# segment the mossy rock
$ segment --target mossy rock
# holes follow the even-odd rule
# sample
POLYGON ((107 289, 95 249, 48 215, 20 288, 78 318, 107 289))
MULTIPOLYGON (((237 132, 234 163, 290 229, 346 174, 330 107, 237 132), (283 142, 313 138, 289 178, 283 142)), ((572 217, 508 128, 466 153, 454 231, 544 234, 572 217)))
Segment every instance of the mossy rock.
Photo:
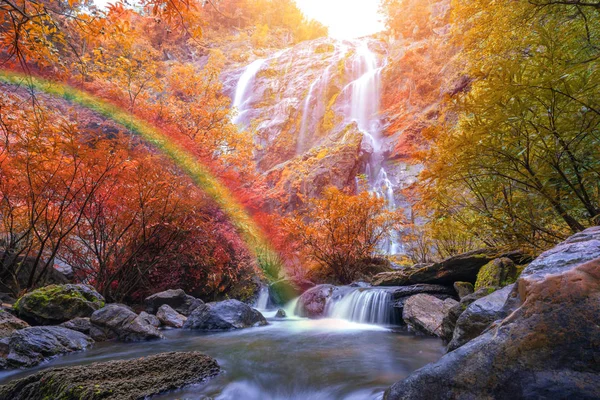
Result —
POLYGON ((19 317, 32 324, 41 325, 49 325, 58 324, 80 317, 89 317, 95 311, 101 308, 105 305, 105 301, 103 297, 90 286, 79 284, 68 284, 64 285, 52 285, 40 288, 24 295, 15 303, 14 307, 19 317))
POLYGON ((201 383, 215 376, 221 371, 216 360, 199 352, 169 352, 136 359, 104 362, 87 365, 46 369, 20 379, 14 380, 0 387, 0 399, 23 400, 42 399, 81 400, 101 400, 142 399, 189 385, 201 383))
POLYGON ((478 273, 475 285, 475 290, 485 287, 502 287, 515 282, 520 272, 518 268, 513 261, 507 258, 497 258, 488 263, 481 268, 478 273))

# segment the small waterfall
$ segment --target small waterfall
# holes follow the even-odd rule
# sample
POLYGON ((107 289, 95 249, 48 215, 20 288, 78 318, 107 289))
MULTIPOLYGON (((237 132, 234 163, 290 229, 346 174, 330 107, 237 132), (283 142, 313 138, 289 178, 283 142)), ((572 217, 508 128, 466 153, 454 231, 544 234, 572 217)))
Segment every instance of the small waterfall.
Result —
POLYGON ((259 293, 254 305, 254 308, 261 310, 267 310, 269 305, 269 287, 265 285, 262 285, 260 289, 259 293))
POLYGON ((361 323, 388 325, 393 324, 397 324, 400 322, 396 311, 393 306, 393 299, 392 295, 389 291, 382 289, 357 289, 350 292, 337 301, 331 300, 327 306, 327 316, 334 318, 338 318, 361 323))
POLYGON ((265 59, 257 59, 246 67, 239 79, 237 84, 233 103, 232 107, 236 108, 238 113, 232 120, 236 124, 243 124, 247 122, 242 119, 247 110, 247 104, 251 98, 252 92, 251 88, 255 80, 256 76, 266 61, 265 59))

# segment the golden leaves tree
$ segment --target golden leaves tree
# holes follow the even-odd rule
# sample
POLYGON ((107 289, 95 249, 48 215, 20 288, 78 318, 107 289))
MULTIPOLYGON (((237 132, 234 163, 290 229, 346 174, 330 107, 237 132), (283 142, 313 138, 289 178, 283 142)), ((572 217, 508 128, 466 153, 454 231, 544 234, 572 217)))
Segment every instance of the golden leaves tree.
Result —
POLYGON ((335 187, 329 187, 324 190, 322 198, 308 200, 306 209, 287 219, 284 223, 285 228, 301 249, 302 254, 307 262, 315 264, 326 275, 341 283, 351 283, 360 274, 362 268, 370 259, 378 254, 379 247, 400 225, 401 218, 398 212, 389 210, 385 200, 365 191, 355 195, 345 193, 335 187))

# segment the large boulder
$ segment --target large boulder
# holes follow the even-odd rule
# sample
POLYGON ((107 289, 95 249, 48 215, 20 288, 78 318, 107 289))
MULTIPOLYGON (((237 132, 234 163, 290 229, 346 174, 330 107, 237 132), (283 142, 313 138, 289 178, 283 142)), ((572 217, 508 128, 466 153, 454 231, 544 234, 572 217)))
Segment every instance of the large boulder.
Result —
POLYGON ((92 325, 90 333, 93 338, 98 341, 117 339, 123 341, 138 341, 164 338, 157 328, 149 323, 143 316, 139 316, 128 307, 120 304, 110 304, 94 312, 90 318, 92 325))
POLYGON ((432 335, 438 336, 442 336, 442 323, 445 316, 453 306, 458 305, 457 301, 449 298, 444 300, 439 299, 431 295, 425 294, 418 294, 410 297, 404 304, 403 313, 403 320, 412 328, 418 331, 432 335))
POLYGON ((164 304, 158 310, 156 316, 163 325, 175 328, 182 328, 187 319, 188 318, 177 312, 168 305, 164 304))
POLYGON ((517 263, 522 263, 528 261, 528 257, 520 252, 513 252, 501 254, 496 250, 492 249, 482 249, 455 256, 438 263, 414 266, 414 267, 392 272, 386 272, 375 275, 372 280, 373 286, 402 286, 422 283, 451 285, 455 282, 460 281, 475 283, 480 268, 496 258, 505 257, 510 259, 517 263))
POLYGON ((505 306, 505 304, 513 289, 513 285, 509 285, 475 301, 466 308, 461 314, 457 320, 451 341, 448 346, 448 351, 452 351, 478 336, 495 321, 506 317, 509 311, 505 306))
POLYGON ((58 355, 85 349, 95 342, 85 334, 67 328, 55 326, 48 327, 30 327, 19 330, 13 333, 9 338, 5 339, 0 344, 0 369, 9 368, 31 367, 37 365, 48 358, 58 355))
POLYGON ((492 399, 596 399, 600 398, 600 313, 600 227, 594 227, 579 233, 541 255, 524 270, 514 287, 515 298, 509 298, 505 304, 518 306, 505 319, 492 325, 485 333, 444 356, 437 362, 421 368, 386 391, 384 399, 492 399))
POLYGON ((145 299, 146 312, 150 314, 155 314, 162 305, 167 304, 177 312, 186 316, 190 315, 194 309, 203 304, 201 300, 187 294, 181 289, 170 289, 150 296, 145 299))
POLYGON ((519 272, 517 267, 511 259, 504 257, 492 260, 481 268, 478 273, 474 289, 476 290, 483 287, 503 287, 516 281, 519 272))
POLYGON ((65 400, 106 400, 143 399, 192 384, 197 384, 217 375, 221 371, 217 361, 210 357, 198 352, 169 352, 137 359, 105 362, 87 365, 47 369, 21 379, 16 380, 0 387, 0 400, 60 399, 65 400))
POLYGON ((400 315, 402 312, 406 301, 411 297, 417 294, 428 294, 441 300, 444 300, 448 298, 456 298, 456 291, 451 287, 442 285, 428 284, 417 284, 395 288, 392 293, 394 302, 394 307, 400 315))
MULTIPOLYGON (((0 292, 15 294, 24 288, 28 287, 29 280, 32 272, 35 268, 36 279, 38 278, 41 271, 40 265, 46 264, 48 260, 38 260, 37 257, 31 257, 17 256, 0 252, 0 259, 4 259, 4 265, 8 265, 12 273, 16 273, 16 276, 11 276, 11 279, 2 279, 0 276, 0 292), (9 266, 15 266, 18 265, 18 268, 12 268, 9 266)), ((61 285, 69 283, 71 279, 54 267, 56 263, 52 260, 48 262, 48 267, 45 271, 44 275, 39 280, 38 287, 55 284, 61 285)))
POLYGON ((315 318, 323 317, 325 313, 327 304, 333 297, 340 295, 341 290, 340 287, 328 284, 322 284, 308 290, 299 297, 295 312, 298 315, 302 317, 315 318))
POLYGON ((0 339, 8 337, 17 330, 29 327, 29 324, 16 317, 4 308, 0 307, 0 339))
POLYGON ((48 325, 59 324, 78 317, 88 317, 95 311, 103 307, 105 303, 104 298, 90 286, 81 284, 67 284, 65 285, 52 285, 37 289, 24 295, 15 303, 14 307, 19 317, 32 324, 37 325, 48 325))
POLYGON ((237 300, 227 300, 225 301, 204 304, 195 309, 184 324, 183 328, 208 331, 240 329, 256 326, 262 326, 268 323, 262 314, 248 305, 237 300))

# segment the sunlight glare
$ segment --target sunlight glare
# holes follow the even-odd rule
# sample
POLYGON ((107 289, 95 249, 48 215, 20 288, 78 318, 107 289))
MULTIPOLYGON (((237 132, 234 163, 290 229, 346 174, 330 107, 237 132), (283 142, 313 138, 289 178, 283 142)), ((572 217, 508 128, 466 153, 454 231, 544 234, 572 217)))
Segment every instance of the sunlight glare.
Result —
POLYGON ((347 39, 356 38, 373 34, 382 31, 384 27, 381 16, 378 11, 379 10, 380 0, 296 0, 297 5, 307 17, 312 18, 326 25, 329 29, 329 36, 340 39, 347 39))

